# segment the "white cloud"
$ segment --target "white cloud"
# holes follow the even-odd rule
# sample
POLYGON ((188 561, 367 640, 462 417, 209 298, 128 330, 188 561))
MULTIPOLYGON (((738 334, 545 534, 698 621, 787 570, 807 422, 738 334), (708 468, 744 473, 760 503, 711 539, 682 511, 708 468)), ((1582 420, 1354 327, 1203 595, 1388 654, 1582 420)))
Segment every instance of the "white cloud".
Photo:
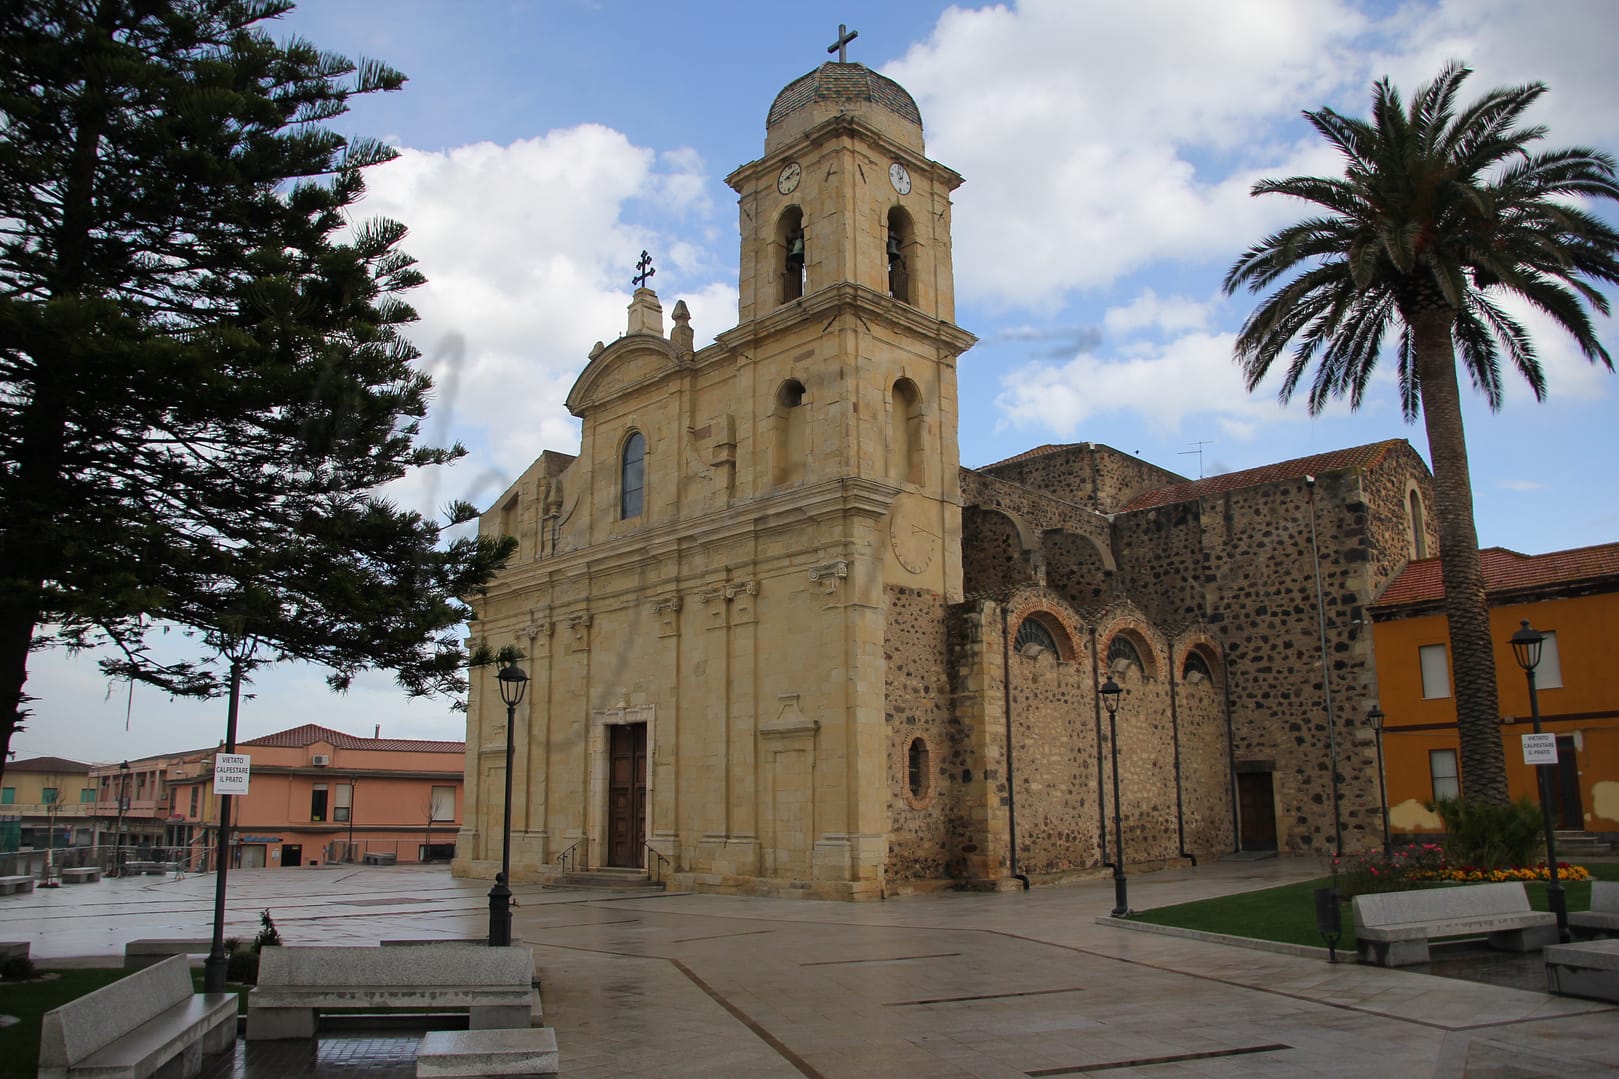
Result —
POLYGON ((1179 296, 1161 297, 1149 287, 1127 306, 1109 308, 1104 318, 1104 326, 1111 335, 1118 336, 1149 328, 1170 332, 1179 332, 1201 329, 1208 325, 1211 304, 1179 296))

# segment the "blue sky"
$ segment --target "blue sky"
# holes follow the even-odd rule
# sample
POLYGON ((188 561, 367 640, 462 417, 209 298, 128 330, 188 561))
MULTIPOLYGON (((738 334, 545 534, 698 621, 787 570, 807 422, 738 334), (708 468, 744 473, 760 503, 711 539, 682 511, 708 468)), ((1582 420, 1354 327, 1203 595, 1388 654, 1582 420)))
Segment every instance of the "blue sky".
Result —
MULTIPOLYGON (((685 298, 701 342, 736 323, 737 208, 723 176, 763 152, 764 115, 779 88, 822 62, 841 22, 860 32, 848 55, 899 80, 919 102, 930 155, 965 175, 954 208, 957 321, 981 340, 959 363, 962 464, 980 466, 1046 442, 1099 441, 1195 478, 1395 436, 1427 453, 1423 429, 1402 423, 1388 363, 1356 415, 1337 405, 1312 420, 1301 401, 1278 405, 1273 383, 1247 395, 1231 357, 1231 337, 1255 301, 1220 295, 1220 278, 1242 249, 1302 211, 1282 199, 1253 200, 1246 192, 1258 177, 1332 172, 1338 163, 1298 115, 1321 105, 1364 115, 1373 81, 1386 74, 1409 92, 1454 57, 1476 68, 1470 90, 1539 79, 1551 87, 1530 118, 1551 128, 1547 144, 1619 149, 1619 74, 1610 51, 1619 34, 1619 6, 1605 0, 1508 0, 1372 5, 1307 1, 1097 4, 1050 0, 982 7, 899 1, 879 5, 585 2, 439 4, 415 0, 318 0, 296 11, 276 29, 347 55, 385 60, 411 77, 402 93, 367 98, 337 126, 397 144, 402 158, 373 174, 363 214, 400 218, 430 283, 411 297, 423 316, 414 336, 440 385, 429 434, 470 447, 467 461, 400 485, 399 498, 427 508, 458 496, 485 506, 541 449, 577 450, 577 424, 561 405, 593 342, 622 333, 636 256, 650 250, 664 307, 685 298)), ((1619 540, 1619 380, 1584 360, 1564 337, 1536 336, 1551 392, 1538 406, 1520 381, 1494 416, 1474 396, 1466 415, 1481 544, 1538 552, 1619 540)), ((45 653, 31 663, 36 719, 13 743, 20 757, 48 753, 99 761, 207 745, 222 737, 224 704, 175 702, 140 687, 129 709, 124 685, 108 685, 90 657, 45 653)), ((398 737, 461 737, 462 719, 443 702, 405 702, 385 675, 364 679, 345 698, 330 695, 313 669, 262 670, 240 720, 244 738, 309 721, 398 737)), ((1605 346, 1619 352, 1613 321, 1600 321, 1605 346)))

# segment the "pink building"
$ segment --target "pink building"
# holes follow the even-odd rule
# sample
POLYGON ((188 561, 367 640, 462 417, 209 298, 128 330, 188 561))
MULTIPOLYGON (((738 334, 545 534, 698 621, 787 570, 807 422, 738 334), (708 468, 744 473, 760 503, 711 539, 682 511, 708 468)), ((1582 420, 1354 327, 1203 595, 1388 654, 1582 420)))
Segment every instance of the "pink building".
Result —
MULTIPOLYGON (((238 743, 238 751, 251 757, 250 793, 235 798, 232 825, 236 865, 290 867, 340 861, 449 861, 461 819, 465 742, 358 737, 313 724, 306 725, 238 743)), ((211 844, 218 817, 210 754, 195 767, 170 771, 173 810, 193 828, 200 844, 211 844)))

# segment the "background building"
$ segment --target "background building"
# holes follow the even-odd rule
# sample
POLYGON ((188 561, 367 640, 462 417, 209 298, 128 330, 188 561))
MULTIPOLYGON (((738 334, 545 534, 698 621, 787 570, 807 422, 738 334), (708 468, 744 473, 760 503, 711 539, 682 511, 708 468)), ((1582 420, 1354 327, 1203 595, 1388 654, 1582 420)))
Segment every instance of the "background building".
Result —
POLYGON ((46 849, 93 845, 95 791, 88 764, 57 757, 39 757, 9 762, 5 773, 6 784, 0 791, 0 851, 15 851, 21 848, 46 849))
MULTIPOLYGON (((1590 833, 1607 841, 1619 840, 1619 670, 1615 664, 1614 642, 1619 639, 1619 543, 1529 556, 1494 547, 1482 551, 1503 720, 1502 731, 1511 795, 1539 801, 1534 769, 1524 764, 1520 736, 1531 729, 1527 682, 1508 641, 1524 619, 1546 636, 1536 676, 1543 731, 1555 733, 1559 758, 1554 781, 1554 823, 1563 831, 1590 833)), ((1447 622, 1442 609, 1443 586, 1437 558, 1407 565, 1372 606, 1381 708, 1386 713, 1384 741, 1391 829, 1396 837, 1438 833, 1443 825, 1427 807, 1437 798, 1457 794, 1458 735, 1450 677, 1447 622)))

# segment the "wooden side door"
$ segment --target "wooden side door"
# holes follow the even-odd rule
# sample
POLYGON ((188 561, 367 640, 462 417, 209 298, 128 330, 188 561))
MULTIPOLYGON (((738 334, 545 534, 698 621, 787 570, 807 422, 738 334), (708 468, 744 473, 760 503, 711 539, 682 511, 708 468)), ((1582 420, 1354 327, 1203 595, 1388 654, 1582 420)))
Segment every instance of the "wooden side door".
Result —
POLYGON ((1277 850, 1277 844, 1273 776, 1271 772, 1244 772, 1238 774, 1238 799, 1241 833, 1241 848, 1246 851, 1277 850))

